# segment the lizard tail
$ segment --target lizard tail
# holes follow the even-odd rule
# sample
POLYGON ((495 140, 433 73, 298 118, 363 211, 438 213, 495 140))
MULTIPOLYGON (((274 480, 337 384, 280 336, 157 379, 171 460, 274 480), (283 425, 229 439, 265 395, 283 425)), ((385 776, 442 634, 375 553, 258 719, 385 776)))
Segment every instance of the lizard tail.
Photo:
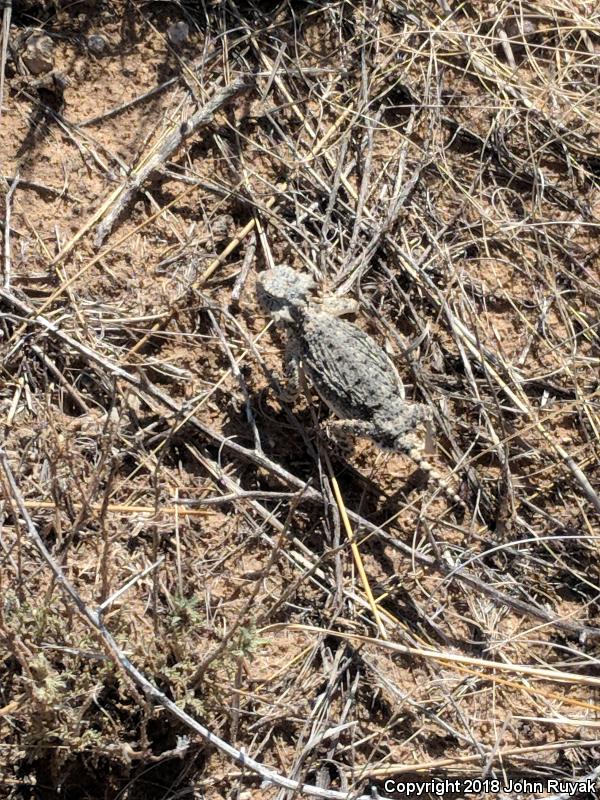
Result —
POLYGON ((466 509, 466 505, 462 498, 449 486, 440 474, 435 468, 422 454, 420 450, 415 448, 408 454, 412 461, 423 471, 427 473, 428 479, 438 487, 450 501, 458 504, 466 509))

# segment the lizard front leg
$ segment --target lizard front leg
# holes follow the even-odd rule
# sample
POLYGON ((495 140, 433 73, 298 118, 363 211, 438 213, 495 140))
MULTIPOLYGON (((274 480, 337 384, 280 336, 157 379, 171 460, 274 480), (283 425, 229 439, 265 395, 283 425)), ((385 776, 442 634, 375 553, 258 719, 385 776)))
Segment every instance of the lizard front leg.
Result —
POLYGON ((293 403, 301 393, 306 393, 307 389, 306 381, 302 364, 301 349, 297 338, 290 332, 288 332, 285 345, 284 362, 284 374, 286 385, 281 394, 281 399, 285 402, 293 403))

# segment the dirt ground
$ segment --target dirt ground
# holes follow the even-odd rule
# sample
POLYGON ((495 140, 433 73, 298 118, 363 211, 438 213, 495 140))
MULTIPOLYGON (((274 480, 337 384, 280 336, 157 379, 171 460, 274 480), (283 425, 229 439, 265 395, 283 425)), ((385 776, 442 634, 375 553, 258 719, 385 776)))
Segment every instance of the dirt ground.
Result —
POLYGON ((596 2, 299 2, 76 2, 20 0, 3 8, 0 161, 2 250, 0 313, 0 795, 12 798, 218 798, 359 797, 413 772, 425 777, 597 779, 600 774, 599 400, 600 16, 596 2), (359 302, 353 321, 387 350, 403 380, 407 400, 430 405, 435 436, 424 446, 447 492, 403 455, 380 452, 368 440, 338 443, 330 429, 331 413, 311 390, 291 402, 282 394, 284 340, 255 303, 255 275, 279 263, 313 274, 322 295, 348 295, 359 302))

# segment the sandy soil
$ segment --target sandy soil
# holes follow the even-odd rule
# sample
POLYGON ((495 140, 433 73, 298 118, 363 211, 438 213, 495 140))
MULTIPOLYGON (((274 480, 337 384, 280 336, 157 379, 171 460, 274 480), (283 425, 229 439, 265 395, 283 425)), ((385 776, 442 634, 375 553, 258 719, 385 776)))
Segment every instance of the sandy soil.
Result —
POLYGON ((124 656, 168 699, 227 743, 281 776, 318 788, 321 796, 359 796, 379 781, 417 769, 428 775, 584 777, 600 764, 598 410, 600 23, 592 2, 471 4, 450 12, 444 3, 217 3, 49 2, 15 3, 2 22, 7 35, 0 130, 3 253, 0 301, 0 643, 0 792, 11 798, 291 797, 210 743, 138 686, 116 656, 124 656), (279 262, 313 273, 324 295, 347 292, 361 303, 354 321, 389 351, 403 379, 407 400, 429 403, 435 414, 434 467, 463 500, 454 504, 404 456, 380 453, 366 440, 341 447, 326 430, 330 414, 312 392, 290 404, 278 397, 284 342, 256 307, 255 274, 279 262), (102 620, 116 645, 111 649, 52 575, 51 560, 93 611, 106 602, 102 620), (167 149, 193 115, 241 76, 246 83, 175 149, 167 149), (106 222, 156 153, 161 163, 139 182, 109 227, 106 222), (354 553, 334 495, 336 479, 358 546, 354 553), (47 549, 46 561, 27 530, 27 517, 47 549))

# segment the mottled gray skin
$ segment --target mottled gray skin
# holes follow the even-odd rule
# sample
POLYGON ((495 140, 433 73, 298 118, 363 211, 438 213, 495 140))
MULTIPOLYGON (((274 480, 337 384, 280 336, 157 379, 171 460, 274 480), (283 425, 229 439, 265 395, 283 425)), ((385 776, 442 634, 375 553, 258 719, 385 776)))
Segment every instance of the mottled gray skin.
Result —
POLYGON ((288 378, 288 396, 297 393, 303 376, 308 378, 324 402, 339 419, 333 425, 337 428, 371 440, 381 448, 408 455, 451 500, 465 507, 465 503, 441 478, 424 456, 417 429, 425 423, 429 426, 431 414, 427 406, 406 401, 401 380, 391 360, 373 339, 354 325, 338 318, 336 314, 348 312, 340 307, 339 298, 316 304, 310 296, 315 284, 311 277, 283 265, 259 274, 257 281, 257 296, 261 306, 287 334, 286 351, 286 371, 288 378))
POLYGON ((294 388, 301 369, 324 402, 339 419, 335 427, 369 439, 383 449, 407 454, 429 471, 431 466, 420 455, 416 429, 432 417, 426 405, 406 402, 401 381, 391 360, 373 339, 356 326, 329 313, 325 306, 317 307, 310 303, 310 293, 314 286, 312 278, 284 266, 260 274, 257 281, 257 296, 262 307, 289 334, 286 350, 288 382, 294 388))

